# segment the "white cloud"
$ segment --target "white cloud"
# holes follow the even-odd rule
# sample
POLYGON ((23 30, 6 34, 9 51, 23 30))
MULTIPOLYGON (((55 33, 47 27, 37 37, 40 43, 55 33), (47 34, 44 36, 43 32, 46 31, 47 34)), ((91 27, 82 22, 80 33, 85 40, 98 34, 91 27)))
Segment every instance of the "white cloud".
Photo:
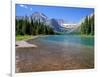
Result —
POLYGON ((21 5, 19 6, 27 9, 28 7, 25 5, 21 5))
POLYGON ((32 8, 30 8, 25 5, 21 4, 20 7, 28 9, 31 11, 32 11, 32 8))

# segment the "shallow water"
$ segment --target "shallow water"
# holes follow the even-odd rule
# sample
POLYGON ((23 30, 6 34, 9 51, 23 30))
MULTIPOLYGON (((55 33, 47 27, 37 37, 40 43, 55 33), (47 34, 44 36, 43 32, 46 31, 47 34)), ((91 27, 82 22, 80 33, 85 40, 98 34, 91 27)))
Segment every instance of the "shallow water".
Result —
POLYGON ((27 41, 28 42, 32 44, 34 44, 38 46, 37 48, 16 48, 16 72, 28 72, 45 71, 61 70, 65 70, 82 69, 89 69, 94 68, 94 39, 91 37, 84 37, 68 35, 49 35, 51 36, 46 36, 40 37, 36 39, 27 41))

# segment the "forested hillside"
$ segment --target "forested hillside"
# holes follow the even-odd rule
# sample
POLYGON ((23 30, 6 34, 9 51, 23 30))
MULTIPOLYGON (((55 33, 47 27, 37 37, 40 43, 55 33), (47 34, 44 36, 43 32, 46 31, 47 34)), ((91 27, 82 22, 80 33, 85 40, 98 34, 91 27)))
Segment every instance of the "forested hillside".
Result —
POLYGON ((22 19, 17 20, 16 18, 16 35, 32 35, 45 34, 45 35, 50 34, 54 34, 54 32, 52 28, 48 25, 45 24, 45 23, 38 21, 33 21, 31 18, 31 21, 29 21, 26 19, 22 20, 24 19, 22 19))
POLYGON ((92 35, 94 35, 94 14, 90 16, 86 16, 85 20, 82 22, 80 26, 80 30, 81 34, 92 35))

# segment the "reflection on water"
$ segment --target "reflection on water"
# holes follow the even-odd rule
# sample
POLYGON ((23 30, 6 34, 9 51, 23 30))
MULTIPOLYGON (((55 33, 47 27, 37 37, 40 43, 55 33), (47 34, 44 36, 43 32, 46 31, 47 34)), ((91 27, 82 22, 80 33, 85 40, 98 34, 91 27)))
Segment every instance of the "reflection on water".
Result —
POLYGON ((32 44, 35 44, 39 47, 35 48, 17 48, 16 51, 16 72, 26 72, 43 71, 47 71, 60 70, 64 70, 81 69, 87 69, 94 68, 94 39, 90 37, 88 38, 89 37, 84 37, 68 35, 69 36, 63 35, 51 35, 49 36, 41 37, 34 40, 29 40, 28 42, 32 44))

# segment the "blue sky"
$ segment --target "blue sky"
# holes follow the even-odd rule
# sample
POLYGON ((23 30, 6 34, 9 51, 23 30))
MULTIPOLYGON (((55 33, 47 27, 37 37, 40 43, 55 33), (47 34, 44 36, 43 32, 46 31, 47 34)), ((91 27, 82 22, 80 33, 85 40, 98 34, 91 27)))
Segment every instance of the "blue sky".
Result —
POLYGON ((47 17, 51 18, 62 19, 66 21, 66 22, 73 23, 77 23, 85 16, 89 15, 94 12, 94 9, 92 8, 81 8, 77 7, 79 8, 71 7, 65 7, 51 6, 45 6, 41 5, 43 6, 39 5, 30 5, 20 4, 16 4, 16 16, 23 16, 28 15, 28 16, 35 12, 39 12, 44 13, 47 17))

